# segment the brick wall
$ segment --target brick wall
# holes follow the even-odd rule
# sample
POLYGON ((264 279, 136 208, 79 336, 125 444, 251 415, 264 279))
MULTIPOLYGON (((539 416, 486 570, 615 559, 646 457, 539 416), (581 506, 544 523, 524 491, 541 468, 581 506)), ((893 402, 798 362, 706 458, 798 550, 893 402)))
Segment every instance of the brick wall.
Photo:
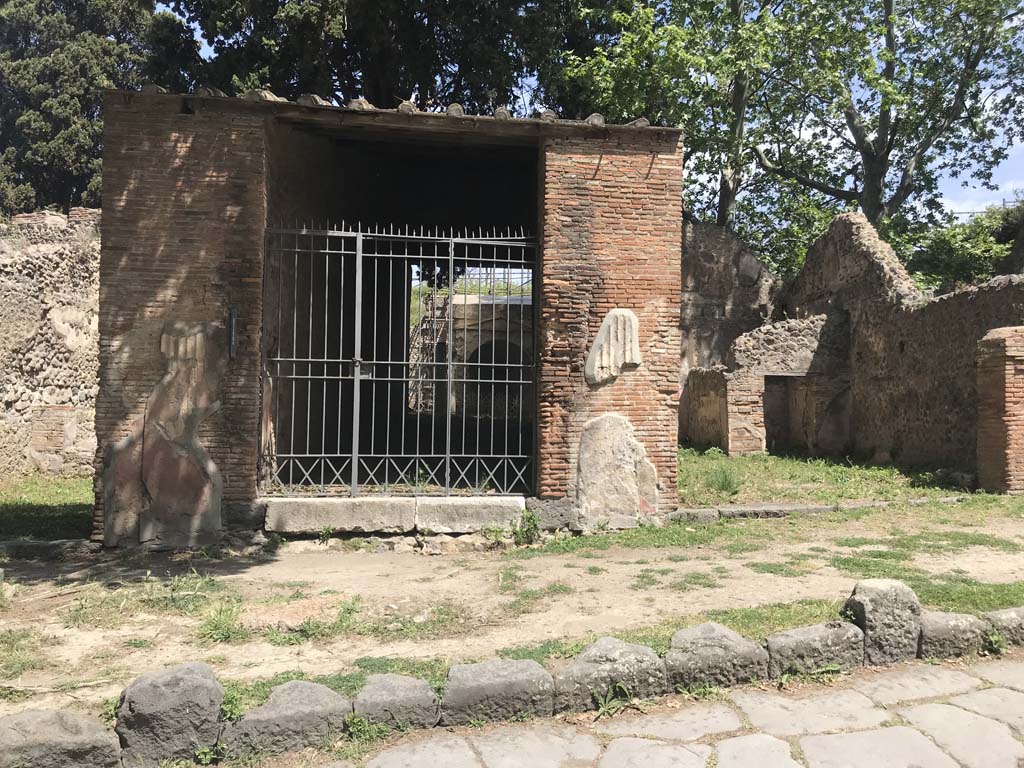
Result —
MULTIPOLYGON (((166 320, 227 323, 230 309, 237 311, 237 354, 228 364, 221 391, 221 408, 203 423, 198 436, 223 475, 225 507, 255 499, 259 406, 259 341, 265 196, 264 120, 256 106, 242 102, 111 93, 104 100, 103 237, 100 265, 100 386, 96 404, 97 462, 101 464, 107 447, 135 430, 150 392, 166 371, 160 348, 160 332, 166 320)), ((101 513, 103 494, 98 472, 96 510, 101 513)))
POLYGON ((556 498, 574 494, 577 453, 583 424, 602 413, 617 412, 628 418, 657 470, 661 490, 659 506, 663 512, 676 506, 677 424, 680 353, 679 311, 681 234, 682 146, 679 134, 639 131, 619 138, 548 138, 542 147, 542 279, 540 316, 539 429, 539 497, 556 498), (617 307, 630 309, 638 316, 642 365, 597 388, 586 385, 583 362, 606 313, 617 307))
POLYGON ((1024 494, 1024 326, 992 330, 979 342, 977 352, 978 422, 977 432, 978 483, 986 491, 1024 494))

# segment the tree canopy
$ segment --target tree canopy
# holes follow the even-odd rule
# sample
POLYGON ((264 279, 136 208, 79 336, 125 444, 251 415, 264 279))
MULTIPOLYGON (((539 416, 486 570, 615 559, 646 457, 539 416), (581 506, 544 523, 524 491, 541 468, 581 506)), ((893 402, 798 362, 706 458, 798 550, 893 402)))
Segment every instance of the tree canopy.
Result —
POLYGON ((290 98, 312 92, 341 104, 359 96, 387 109, 408 98, 427 111, 460 101, 471 114, 505 106, 522 115, 545 106, 577 119, 597 110, 614 122, 644 116, 658 124, 681 126, 687 133, 685 215, 736 229, 784 273, 796 267, 803 247, 836 211, 858 208, 887 232, 918 233, 917 222, 943 223, 936 184, 942 175, 990 185, 993 170, 1024 133, 1024 11, 1017 0, 640 0, 170 0, 173 13, 159 12, 150 0, 6 0, 0 7, 0 214, 45 205, 65 206, 98 200, 101 141, 99 98, 104 87, 134 88, 149 80, 178 92, 209 84, 234 95, 258 86, 290 98), (202 60, 194 31, 207 42, 213 54, 202 60))

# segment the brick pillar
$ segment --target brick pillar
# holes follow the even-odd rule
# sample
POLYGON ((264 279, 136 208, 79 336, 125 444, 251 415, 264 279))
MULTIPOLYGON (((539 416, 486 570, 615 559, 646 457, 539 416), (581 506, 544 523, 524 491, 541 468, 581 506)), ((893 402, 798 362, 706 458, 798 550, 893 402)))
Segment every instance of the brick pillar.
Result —
POLYGON ((976 375, 978 399, 977 447, 978 481, 982 489, 992 492, 1024 494, 1024 327, 1009 327, 992 330, 977 344, 976 375))

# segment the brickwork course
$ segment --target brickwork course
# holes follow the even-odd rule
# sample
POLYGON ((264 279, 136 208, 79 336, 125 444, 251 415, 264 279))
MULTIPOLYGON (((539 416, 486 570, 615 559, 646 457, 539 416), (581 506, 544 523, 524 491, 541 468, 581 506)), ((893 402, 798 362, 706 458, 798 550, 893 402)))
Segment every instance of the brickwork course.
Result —
POLYGON ((977 360, 977 384, 979 408, 977 434, 977 447, 980 487, 992 492, 1024 494, 1024 326, 992 330, 979 342, 977 360))
MULTIPOLYGON (((167 351, 193 324, 199 337, 233 323, 233 344, 214 407, 203 406, 190 474, 206 480, 207 489, 190 491, 207 500, 222 481, 224 517, 257 507, 262 372, 261 329, 264 234, 269 221, 320 221, 342 217, 324 201, 361 206, 358 193, 343 189, 344 174, 323 174, 318 165, 356 161, 344 141, 371 135, 376 141, 459 140, 481 133, 492 143, 534 148, 540 170, 527 181, 541 188, 534 209, 539 219, 540 324, 537 435, 537 495, 551 500, 574 496, 577 450, 586 421, 612 411, 626 416, 657 473, 664 513, 674 509, 678 375, 682 148, 679 130, 534 120, 501 120, 301 107, 259 93, 240 99, 110 92, 105 100, 104 233, 100 273, 100 394, 97 401, 96 507, 98 532, 106 511, 119 517, 114 538, 119 543, 131 542, 153 489, 141 493, 135 467, 143 462, 146 409, 161 381, 174 388, 170 359, 195 359, 189 350, 167 351), (582 375, 587 353, 606 313, 613 308, 628 308, 638 316, 642 364, 595 388, 582 375), (310 135, 298 136, 289 127, 306 121, 310 135)), ((164 392, 159 402, 185 408, 190 395, 164 392)))

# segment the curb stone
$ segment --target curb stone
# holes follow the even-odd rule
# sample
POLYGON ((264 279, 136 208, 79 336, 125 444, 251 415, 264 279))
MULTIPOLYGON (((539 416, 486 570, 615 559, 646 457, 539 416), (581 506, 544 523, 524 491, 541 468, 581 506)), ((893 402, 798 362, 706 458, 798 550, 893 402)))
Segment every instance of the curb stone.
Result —
MULTIPOLYGON (((95 721, 64 711, 28 710, 0 718, 0 768, 27 764, 47 768, 81 765, 85 768, 153 768, 173 759, 194 759, 197 745, 213 748, 222 737, 226 747, 280 751, 313 745, 328 732, 340 731, 353 710, 370 721, 425 728, 528 717, 550 717, 557 709, 594 708, 593 694, 606 694, 615 683, 622 683, 634 698, 652 697, 668 691, 670 682, 688 685, 726 685, 779 676, 792 669, 809 673, 835 664, 845 670, 865 664, 865 647, 879 647, 892 633, 890 623, 865 622, 866 633, 849 622, 835 621, 774 633, 762 648, 721 625, 707 623, 678 631, 664 660, 649 648, 606 636, 593 644, 555 678, 535 661, 498 659, 451 667, 447 690, 441 701, 423 680, 396 675, 372 675, 353 703, 323 685, 295 680, 273 688, 268 702, 247 712, 237 724, 221 720, 222 687, 206 664, 186 664, 138 677, 121 694, 116 732, 95 721), (247 745, 241 734, 257 722, 276 735, 269 745, 247 745), (25 732, 24 719, 52 724, 31 728, 32 739, 19 741, 9 734, 25 732), (74 764, 62 757, 76 749, 74 764), (79 758, 83 744, 87 757, 79 758)), ((921 613, 917 653, 919 657, 962 655, 975 651, 990 627, 1011 643, 1024 644, 1024 606, 989 612, 984 617, 928 611, 921 613)), ((871 594, 871 608, 883 617, 908 610, 909 588, 896 581, 879 590, 877 581, 865 580, 856 585, 853 596, 871 594)), ((900 654, 904 646, 902 632, 898 634, 900 654)))

